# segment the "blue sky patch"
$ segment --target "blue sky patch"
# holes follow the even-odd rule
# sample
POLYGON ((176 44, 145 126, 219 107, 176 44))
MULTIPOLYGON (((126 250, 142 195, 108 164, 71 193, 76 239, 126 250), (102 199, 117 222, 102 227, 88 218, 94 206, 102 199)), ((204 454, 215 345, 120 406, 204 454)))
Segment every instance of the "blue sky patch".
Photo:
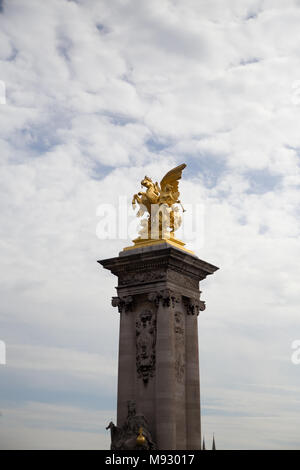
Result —
POLYGON ((154 137, 150 137, 145 143, 145 144, 150 152, 156 153, 161 151, 167 148, 170 144, 170 142, 154 137))
POLYGON ((249 170, 246 172, 244 174, 250 184, 250 188, 246 192, 249 194, 263 194, 267 192, 272 191, 279 186, 282 180, 282 176, 277 174, 273 174, 267 169, 256 169, 254 170, 249 170))
POLYGON ((220 179, 225 173, 227 170, 227 166, 225 161, 210 154, 200 155, 195 158, 189 160, 189 163, 185 171, 186 178, 193 178, 196 176, 201 178, 204 184, 208 188, 212 188, 216 186, 220 179))

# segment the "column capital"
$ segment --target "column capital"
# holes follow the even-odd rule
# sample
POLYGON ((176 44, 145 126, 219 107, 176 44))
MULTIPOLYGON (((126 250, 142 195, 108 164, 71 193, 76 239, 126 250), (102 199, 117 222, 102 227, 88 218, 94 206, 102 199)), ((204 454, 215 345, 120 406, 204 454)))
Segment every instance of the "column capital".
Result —
POLYGON ((133 296, 129 295, 130 296, 125 296, 121 297, 117 296, 116 297, 112 297, 111 303, 113 307, 118 307, 118 310, 120 314, 124 308, 125 312, 132 311, 133 301, 133 296))
POLYGON ((159 306, 159 302, 161 301, 163 307, 171 307, 169 306, 175 307, 175 304, 180 302, 182 296, 177 294, 172 290, 167 288, 167 289, 160 290, 155 292, 152 292, 148 294, 148 300, 152 302, 154 302, 157 307, 159 306))
POLYGON ((186 308, 186 311, 188 315, 199 315, 200 310, 201 311, 204 311, 206 307, 205 302, 199 299, 191 297, 188 297, 184 296, 183 298, 183 302, 186 308))

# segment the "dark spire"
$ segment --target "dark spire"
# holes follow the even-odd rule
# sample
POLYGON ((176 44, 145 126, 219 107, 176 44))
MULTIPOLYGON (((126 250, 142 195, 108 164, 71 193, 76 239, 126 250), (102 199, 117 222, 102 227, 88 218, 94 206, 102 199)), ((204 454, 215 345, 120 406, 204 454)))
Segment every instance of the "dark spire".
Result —
POLYGON ((214 434, 213 435, 213 441, 212 446, 212 450, 216 450, 216 448, 214 434))
POLYGON ((205 445, 205 440, 203 436, 202 450, 206 450, 205 445))

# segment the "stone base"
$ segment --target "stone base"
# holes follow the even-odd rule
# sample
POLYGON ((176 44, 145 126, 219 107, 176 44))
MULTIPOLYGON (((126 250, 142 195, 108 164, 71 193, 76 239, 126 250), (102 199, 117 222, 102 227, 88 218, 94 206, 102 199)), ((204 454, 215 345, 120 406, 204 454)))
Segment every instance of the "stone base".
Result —
POLYGON ((182 250, 191 254, 194 254, 194 252, 185 248, 185 243, 180 240, 175 238, 172 234, 168 238, 146 239, 138 238, 133 240, 134 245, 133 246, 129 246, 124 248, 123 251, 126 251, 138 248, 143 248, 153 246, 163 245, 167 244, 176 248, 178 248, 182 250))

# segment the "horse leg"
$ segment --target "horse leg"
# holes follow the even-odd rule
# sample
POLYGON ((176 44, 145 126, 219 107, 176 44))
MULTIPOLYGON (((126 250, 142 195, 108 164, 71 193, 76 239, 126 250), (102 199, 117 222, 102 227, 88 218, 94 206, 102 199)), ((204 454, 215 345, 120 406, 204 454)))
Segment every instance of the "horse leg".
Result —
POLYGON ((134 194, 132 201, 132 205, 134 209, 136 205, 136 201, 139 204, 141 204, 141 199, 138 194, 134 194))

